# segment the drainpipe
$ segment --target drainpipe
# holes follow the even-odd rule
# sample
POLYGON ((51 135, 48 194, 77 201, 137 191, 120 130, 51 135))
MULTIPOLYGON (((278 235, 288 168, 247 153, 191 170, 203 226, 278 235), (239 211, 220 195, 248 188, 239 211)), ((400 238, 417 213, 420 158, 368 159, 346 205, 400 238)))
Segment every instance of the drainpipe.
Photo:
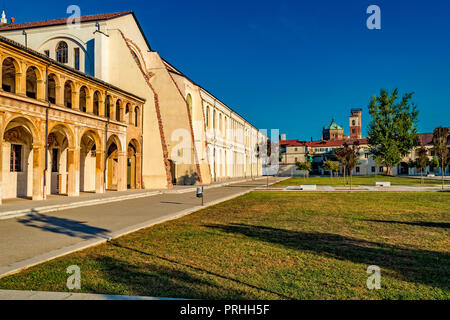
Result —
POLYGON ((104 189, 106 193, 107 187, 107 178, 106 174, 107 170, 107 162, 108 152, 107 148, 108 140, 108 127, 110 122, 110 118, 109 115, 106 114, 107 109, 106 109, 108 93, 109 85, 105 92, 104 111, 106 118, 107 116, 107 121, 105 125, 105 147, 104 154, 105 152, 104 167, 104 189))
POLYGON ((46 119, 45 140, 45 144, 44 148, 45 152, 45 161, 44 178, 44 182, 43 193, 44 191, 43 199, 47 199, 47 185, 48 163, 48 140, 49 132, 48 134, 49 126, 49 110, 50 106, 48 90, 49 70, 49 64, 47 64, 46 67, 46 74, 45 95, 45 101, 47 102, 46 115, 46 119))

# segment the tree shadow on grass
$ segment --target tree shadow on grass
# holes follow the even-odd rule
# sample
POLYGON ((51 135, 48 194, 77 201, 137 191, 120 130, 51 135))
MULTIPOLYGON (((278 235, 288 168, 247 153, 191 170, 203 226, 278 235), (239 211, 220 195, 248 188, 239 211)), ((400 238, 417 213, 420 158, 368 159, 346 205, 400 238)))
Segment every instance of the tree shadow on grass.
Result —
POLYGON ((241 224, 231 224, 229 225, 208 225, 207 227, 233 234, 239 234, 262 241, 283 246, 287 248, 302 251, 312 251, 321 255, 345 261, 369 265, 376 265, 384 269, 389 269, 395 272, 399 278, 412 283, 420 283, 450 291, 450 253, 400 248, 395 246, 332 234, 320 233, 312 233, 241 224))
POLYGON ((256 299, 257 297, 248 292, 241 290, 222 286, 209 276, 198 272, 192 272, 189 269, 183 270, 178 266, 171 267, 158 262, 139 263, 131 264, 126 260, 120 260, 106 256, 95 258, 96 265, 100 265, 99 269, 102 271, 102 279, 108 281, 103 284, 92 284, 88 282, 83 282, 83 289, 91 293, 103 294, 108 293, 122 295, 141 296, 145 296, 170 299, 201 299, 208 300, 231 299, 256 299))
POLYGON ((430 222, 411 222, 397 221, 377 220, 362 220, 368 222, 373 222, 391 224, 399 224, 413 226, 425 227, 438 228, 449 229, 450 227, 450 223, 430 222))
MULTIPOLYGON (((271 290, 266 288, 259 287, 255 285, 241 281, 241 280, 230 277, 229 276, 210 271, 206 269, 198 267, 188 264, 177 261, 176 260, 164 257, 151 253, 146 252, 119 244, 118 242, 113 241, 108 243, 116 248, 124 249, 162 261, 165 263, 169 263, 174 265, 176 270, 179 270, 180 268, 184 268, 193 272, 197 273, 204 274, 210 277, 217 278, 230 282, 235 283, 233 284, 245 287, 264 292, 264 293, 278 297, 278 299, 293 299, 293 298, 271 290)), ((220 292, 218 296, 210 297, 205 298, 212 299, 223 299, 224 295, 224 292, 220 292)), ((226 294, 234 299, 238 299, 241 297, 238 295, 226 293, 226 294)), ((175 282, 180 277, 174 274, 172 278, 175 282)), ((194 297, 198 298, 198 295, 194 295, 194 297)), ((197 282, 191 282, 192 284, 197 282)))
POLYGON ((93 239, 98 237, 107 239, 108 237, 109 230, 108 230, 87 225, 85 222, 78 221, 35 213, 27 216, 18 220, 18 222, 30 227, 40 229, 44 231, 50 232, 58 234, 63 234, 68 236, 85 240, 93 239))

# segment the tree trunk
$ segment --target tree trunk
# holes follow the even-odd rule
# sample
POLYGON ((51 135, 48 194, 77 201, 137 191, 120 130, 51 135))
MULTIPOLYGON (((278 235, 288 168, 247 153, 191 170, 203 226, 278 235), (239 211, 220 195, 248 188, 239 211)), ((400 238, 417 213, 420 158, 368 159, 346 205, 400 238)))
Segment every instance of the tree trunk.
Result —
POLYGON ((393 176, 393 166, 387 166, 387 175, 389 176, 393 176))

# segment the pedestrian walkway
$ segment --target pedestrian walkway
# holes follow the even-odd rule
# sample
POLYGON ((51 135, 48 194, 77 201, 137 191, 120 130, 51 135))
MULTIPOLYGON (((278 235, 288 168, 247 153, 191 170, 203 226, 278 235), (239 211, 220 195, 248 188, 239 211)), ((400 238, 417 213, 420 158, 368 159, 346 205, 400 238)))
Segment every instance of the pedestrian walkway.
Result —
POLYGON ((22 291, 0 290, 0 300, 7 301, 12 301, 29 300, 33 301, 66 300, 71 300, 80 301, 87 300, 92 301, 96 300, 109 301, 125 301, 129 300, 142 301, 153 301, 176 300, 180 300, 178 299, 146 297, 121 296, 113 295, 90 294, 70 293, 44 292, 26 291, 22 291))
MULTIPOLYGON (((149 197, 161 194, 179 194, 192 192, 196 191, 197 186, 176 186, 172 189, 148 190, 130 190, 121 192, 109 191, 103 194, 89 193, 81 193, 79 197, 71 197, 54 195, 50 195, 47 200, 39 201, 34 201, 26 199, 18 199, 4 200, 2 205, 0 205, 0 220, 15 218, 31 214, 44 213, 50 213, 69 209, 85 207, 134 199, 149 197)), ((205 187, 206 190, 221 187, 232 184, 248 181, 247 179, 235 179, 226 181, 214 183, 205 187)))

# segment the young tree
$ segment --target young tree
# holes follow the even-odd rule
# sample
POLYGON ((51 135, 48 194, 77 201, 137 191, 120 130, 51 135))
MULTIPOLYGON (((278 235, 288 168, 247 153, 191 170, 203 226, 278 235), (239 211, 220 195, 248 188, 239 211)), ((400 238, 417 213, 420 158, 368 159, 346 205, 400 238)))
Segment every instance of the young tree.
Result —
POLYGON ((430 162, 429 164, 431 169, 434 173, 436 168, 439 168, 440 165, 439 160, 435 155, 430 162))
POLYGON ((297 164, 296 165, 298 170, 303 171, 304 175, 304 179, 306 179, 306 175, 308 175, 308 177, 312 169, 312 166, 310 162, 306 161, 307 162, 297 162, 297 164))
POLYGON ((433 140, 434 148, 439 159, 442 171, 442 189, 444 189, 445 174, 446 162, 449 155, 448 146, 448 144, 449 128, 439 127, 434 130, 434 135, 433 140))
MULTIPOLYGON (((344 143, 342 148, 340 148, 337 152, 337 156, 339 160, 344 167, 344 176, 347 169, 349 171, 350 181, 350 189, 352 189, 352 175, 354 168, 359 164, 360 145, 358 141, 355 141, 351 147, 348 143, 344 143)), ((344 179, 345 181, 345 176, 344 179)))
POLYGON ((330 171, 331 177, 332 179, 334 175, 333 173, 338 171, 339 169, 339 163, 334 161, 329 160, 325 162, 322 167, 323 167, 324 170, 329 171, 330 171))
POLYGON ((417 166, 421 171, 421 178, 422 184, 424 183, 424 179, 423 174, 424 171, 427 167, 429 163, 428 152, 428 150, 423 146, 417 150, 417 152, 418 156, 416 160, 417 166))
POLYGON ((373 156, 383 162, 388 169, 387 175, 392 175, 392 169, 401 162, 402 158, 407 155, 410 150, 418 145, 417 120, 419 113, 415 104, 410 101, 414 93, 405 94, 400 102, 397 101, 398 95, 398 89, 395 89, 390 95, 386 90, 382 89, 378 97, 374 96, 369 106, 369 112, 372 118, 369 127, 369 140, 370 150, 373 156))

